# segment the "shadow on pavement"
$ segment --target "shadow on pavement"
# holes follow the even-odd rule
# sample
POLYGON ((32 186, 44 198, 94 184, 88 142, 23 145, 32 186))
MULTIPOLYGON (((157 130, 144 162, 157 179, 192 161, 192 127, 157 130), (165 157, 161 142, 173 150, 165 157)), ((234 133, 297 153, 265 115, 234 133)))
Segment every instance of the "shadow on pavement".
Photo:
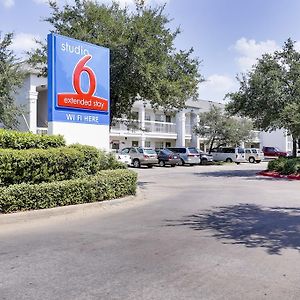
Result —
POLYGON ((257 173, 262 170, 219 170, 221 171, 204 172, 194 173, 194 175, 201 177, 252 177, 257 176, 257 173))
POLYGON ((194 230, 212 230, 212 236, 222 240, 227 239, 232 241, 226 243, 243 245, 250 248, 262 247, 265 248, 268 254, 280 254, 281 250, 286 249, 293 249, 300 250, 300 208, 290 207, 264 207, 253 204, 239 204, 237 205, 219 207, 212 210, 208 210, 201 213, 187 216, 180 220, 167 220, 167 226, 186 226, 194 230))
POLYGON ((137 184, 138 187, 142 189, 145 189, 147 185, 155 183, 153 182, 139 181, 138 180, 137 184))

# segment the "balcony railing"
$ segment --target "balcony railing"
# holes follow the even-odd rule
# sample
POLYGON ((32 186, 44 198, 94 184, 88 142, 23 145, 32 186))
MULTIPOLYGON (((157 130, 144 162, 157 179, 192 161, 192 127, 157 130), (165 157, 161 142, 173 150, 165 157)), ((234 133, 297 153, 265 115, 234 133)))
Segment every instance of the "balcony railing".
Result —
POLYGON ((164 133, 175 134, 176 132, 176 124, 174 123, 161 122, 153 121, 145 121, 145 131, 147 132, 164 133))
POLYGON ((152 133, 164 133, 175 134, 176 132, 176 124, 174 123, 163 122, 153 121, 145 121, 144 124, 144 128, 142 128, 142 124, 138 121, 134 121, 120 120, 111 128, 114 131, 126 131, 131 132, 142 131, 152 133))

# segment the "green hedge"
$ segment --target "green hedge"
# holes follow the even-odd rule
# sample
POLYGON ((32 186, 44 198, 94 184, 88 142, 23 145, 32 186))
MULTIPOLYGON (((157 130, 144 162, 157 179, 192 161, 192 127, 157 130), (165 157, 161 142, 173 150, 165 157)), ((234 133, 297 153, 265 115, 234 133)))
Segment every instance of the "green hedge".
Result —
POLYGON ((108 170, 99 172, 97 175, 88 177, 83 179, 76 179, 64 181, 36 184, 18 184, 0 188, 0 212, 5 213, 28 210, 40 209, 84 203, 94 202, 117 198, 129 195, 134 195, 136 191, 137 174, 129 170, 108 170))
POLYGON ((117 162, 115 158, 110 155, 100 151, 94 147, 74 145, 75 146, 69 147, 42 149, 15 150, 7 149, 0 150, 0 184, 5 186, 13 184, 26 183, 36 183, 57 181, 73 179, 95 174, 101 170, 117 168, 127 168, 124 164, 117 162))
POLYGON ((59 135, 42 135, 34 134, 30 132, 22 132, 4 129, 0 129, 0 148, 21 149, 26 149, 37 148, 42 149, 62 147, 65 146, 65 141, 63 137, 59 135))
POLYGON ((298 173, 300 172, 300 158, 282 158, 284 157, 270 161, 268 164, 268 170, 279 172, 281 174, 286 175, 298 173))

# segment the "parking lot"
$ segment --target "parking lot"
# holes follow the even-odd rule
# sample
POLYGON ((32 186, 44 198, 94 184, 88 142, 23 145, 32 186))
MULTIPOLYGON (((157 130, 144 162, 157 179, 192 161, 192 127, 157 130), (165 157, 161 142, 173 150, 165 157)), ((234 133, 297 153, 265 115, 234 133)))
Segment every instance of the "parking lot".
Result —
POLYGON ((55 219, 43 220, 30 224, 11 225, 13 230, 0 230, 1 253, 0 276, 0 299, 181 299, 300 299, 300 255, 300 207, 299 194, 300 182, 265 178, 255 174, 266 167, 266 164, 227 164, 220 166, 196 166, 140 168, 131 168, 139 174, 140 197, 135 200, 102 210, 85 213, 77 217, 65 216, 55 219))

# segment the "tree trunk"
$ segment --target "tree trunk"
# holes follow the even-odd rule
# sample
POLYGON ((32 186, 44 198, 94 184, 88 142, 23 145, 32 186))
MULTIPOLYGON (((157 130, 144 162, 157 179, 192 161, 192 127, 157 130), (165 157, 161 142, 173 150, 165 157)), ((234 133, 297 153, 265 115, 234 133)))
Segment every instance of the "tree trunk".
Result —
POLYGON ((213 136, 211 143, 210 142, 209 154, 210 154, 213 147, 214 142, 215 140, 215 139, 213 136))
POLYGON ((297 155, 297 141, 294 137, 293 139, 293 154, 292 152, 293 157, 296 157, 297 155))

